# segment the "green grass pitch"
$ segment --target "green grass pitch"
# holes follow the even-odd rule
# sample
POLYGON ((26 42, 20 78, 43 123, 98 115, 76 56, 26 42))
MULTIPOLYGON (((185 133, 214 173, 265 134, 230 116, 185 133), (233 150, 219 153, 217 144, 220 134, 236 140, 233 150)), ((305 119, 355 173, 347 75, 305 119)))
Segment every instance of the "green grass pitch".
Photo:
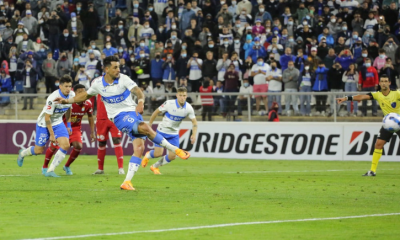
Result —
MULTIPOLYGON (((192 158, 186 161, 177 160, 166 166, 159 168, 163 175, 153 175, 149 168, 140 168, 132 181, 136 191, 123 191, 118 188, 126 176, 118 175, 115 156, 106 156, 105 175, 91 175, 97 168, 97 156, 80 156, 71 167, 74 176, 65 176, 61 165, 55 170, 62 178, 47 178, 41 175, 43 156, 27 157, 22 168, 16 165, 16 155, 0 155, 0 239, 47 238, 65 236, 76 236, 90 234, 101 234, 81 239, 228 239, 400 239, 400 215, 363 217, 348 219, 342 217, 394 213, 400 213, 400 163, 383 162, 379 164, 377 177, 361 177, 370 167, 370 162, 332 161, 277 161, 210 159, 192 158), (260 224, 184 229, 189 227, 208 226, 220 224, 259 222, 266 222, 260 224), (303 219, 339 217, 339 219, 329 220, 306 221, 303 219), (149 231, 175 228, 185 228, 178 231, 172 230, 153 232, 149 231), (130 232, 124 235, 104 235, 108 233, 121 233, 130 232), (299 220, 292 223, 286 220, 299 220), (282 222, 269 222, 277 220, 282 222)), ((125 156, 125 171, 130 157, 125 156)))

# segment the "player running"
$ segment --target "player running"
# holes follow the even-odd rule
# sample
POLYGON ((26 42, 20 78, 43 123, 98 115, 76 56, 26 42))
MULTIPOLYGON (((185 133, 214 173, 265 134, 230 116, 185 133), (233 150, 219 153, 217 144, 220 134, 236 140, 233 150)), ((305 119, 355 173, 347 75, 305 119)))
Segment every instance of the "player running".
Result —
MULTIPOLYGON (((86 101, 72 104, 71 117, 71 121, 72 133, 69 137, 69 143, 73 148, 70 154, 69 158, 67 162, 63 168, 67 175, 74 175, 70 168, 70 166, 75 160, 79 155, 82 149, 82 141, 81 122, 84 115, 87 114, 91 131, 90 137, 92 142, 95 141, 94 123, 93 112, 93 107, 91 102, 88 100, 86 101)), ((56 151, 60 147, 55 144, 51 144, 47 150, 45 156, 44 164, 42 169, 42 173, 45 174, 47 171, 49 162, 56 151)), ((81 84, 77 84, 74 88, 75 95, 85 91, 86 93, 85 86, 81 84)), ((67 124, 65 117, 64 119, 64 124, 67 124)))
MULTIPOLYGON (((337 98, 338 105, 345 101, 354 101, 373 100, 377 100, 381 108, 384 115, 385 116, 390 113, 395 113, 400 114, 400 91, 391 91, 390 86, 391 82, 387 75, 383 74, 380 78, 379 83, 382 91, 372 92, 365 95, 348 96, 341 98, 337 98)), ((381 127, 377 140, 375 144, 375 148, 373 154, 371 168, 368 172, 361 176, 376 176, 376 171, 378 163, 382 155, 383 147, 387 141, 388 143, 393 135, 394 134, 381 127)), ((400 137, 400 132, 395 133, 400 137)))
POLYGON ((78 95, 72 98, 66 99, 59 97, 54 100, 63 103, 68 103, 81 102, 88 99, 93 96, 100 94, 105 105, 108 117, 117 127, 121 131, 127 134, 131 137, 134 151, 129 163, 128 172, 124 181, 120 188, 127 190, 135 190, 132 185, 131 180, 138 169, 144 149, 144 140, 146 136, 154 142, 174 152, 183 159, 188 159, 190 154, 169 143, 165 138, 153 131, 151 127, 144 122, 141 115, 144 107, 144 95, 136 83, 127 76, 120 73, 119 58, 114 56, 108 56, 103 61, 103 66, 105 75, 97 78, 93 80, 92 85, 87 92, 78 95), (131 93, 134 93, 138 99, 138 105, 133 101, 131 93))
POLYGON ((97 95, 97 108, 96 123, 97 141, 99 142, 98 147, 97 155, 98 159, 98 169, 92 174, 104 174, 104 163, 106 152, 106 146, 108 139, 110 133, 111 133, 115 154, 117 158, 118 168, 119 168, 118 173, 121 174, 125 174, 123 167, 123 151, 121 142, 121 138, 122 134, 114 124, 108 119, 106 110, 103 102, 100 95, 97 95))
MULTIPOLYGON (((159 113, 165 113, 162 122, 158 125, 157 132, 159 134, 169 141, 172 144, 177 147, 179 147, 179 128, 181 123, 184 118, 189 117, 192 122, 192 134, 190 139, 192 144, 195 142, 197 133, 197 122, 193 108, 190 104, 186 102, 187 96, 187 89, 183 87, 177 89, 176 100, 168 100, 157 109, 153 113, 150 119, 149 124, 151 127, 153 122, 156 118, 159 113)), ((149 168, 155 174, 160 174, 159 167, 163 166, 169 163, 176 158, 176 154, 172 151, 168 151, 168 154, 164 156, 158 161, 149 168)), ((150 158, 156 158, 161 157, 165 149, 155 143, 155 149, 146 153, 142 161, 142 167, 146 167, 148 163, 150 158)))
POLYGON ((69 136, 72 132, 70 120, 71 116, 71 109, 72 103, 68 103, 68 99, 73 99, 75 92, 71 91, 72 85, 72 80, 70 76, 64 75, 60 80, 59 90, 54 91, 47 99, 47 103, 44 107, 37 120, 36 128, 35 145, 26 149, 19 150, 19 155, 17 159, 18 166, 22 166, 25 157, 34 155, 38 155, 42 153, 47 142, 49 140, 53 143, 57 142, 61 149, 56 154, 50 166, 44 175, 47 177, 60 177, 54 173, 55 169, 65 157, 70 145, 69 142, 69 136), (53 99, 64 99, 63 103, 58 103, 53 99), (63 114, 67 120, 67 128, 63 122, 63 114))

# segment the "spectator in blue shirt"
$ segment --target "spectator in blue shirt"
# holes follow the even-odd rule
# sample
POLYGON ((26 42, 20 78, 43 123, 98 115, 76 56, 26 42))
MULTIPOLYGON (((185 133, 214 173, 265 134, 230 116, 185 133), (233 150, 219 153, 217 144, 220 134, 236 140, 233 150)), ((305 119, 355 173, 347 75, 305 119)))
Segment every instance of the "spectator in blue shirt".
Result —
POLYGON ((107 46, 103 49, 103 53, 104 53, 106 57, 113 56, 113 55, 118 53, 118 50, 115 48, 111 46, 111 42, 106 42, 105 46, 107 46))
POLYGON ((191 2, 188 2, 186 6, 186 9, 182 12, 180 20, 180 28, 181 32, 184 32, 188 27, 189 29, 190 25, 191 19, 195 19, 196 17, 196 13, 191 9, 192 7, 191 2))
POLYGON ((295 62, 296 58, 292 53, 291 48, 286 48, 285 50, 285 54, 280 56, 280 63, 282 71, 282 72, 286 69, 288 68, 288 62, 291 61, 295 62))
POLYGON ((347 47, 342 51, 341 51, 337 58, 336 57, 335 62, 340 63, 344 71, 347 71, 351 63, 354 63, 354 59, 352 54, 349 48, 347 47))
POLYGON ((257 58, 260 57, 265 58, 266 54, 266 51, 264 47, 260 44, 260 40, 257 36, 254 40, 254 44, 252 48, 249 53, 249 55, 255 63, 256 61, 257 63, 257 58))
POLYGON ((140 51, 144 50, 145 54, 150 55, 150 51, 148 47, 147 45, 146 47, 145 40, 143 39, 141 39, 139 45, 140 46, 135 49, 135 53, 136 59, 139 59, 140 58, 139 54, 140 56, 140 51))

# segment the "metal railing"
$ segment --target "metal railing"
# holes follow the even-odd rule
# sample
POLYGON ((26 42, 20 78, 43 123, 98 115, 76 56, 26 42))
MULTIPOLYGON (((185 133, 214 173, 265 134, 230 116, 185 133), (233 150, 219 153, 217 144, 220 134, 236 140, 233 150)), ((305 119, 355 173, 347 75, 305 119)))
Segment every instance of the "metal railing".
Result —
MULTIPOLYGON (((309 96, 313 97, 315 96, 342 97, 349 95, 365 94, 368 92, 265 92, 263 93, 254 93, 250 95, 255 96, 253 95, 262 96, 280 96, 284 97, 289 95, 292 96, 309 96)), ((45 102, 44 98, 49 96, 49 94, 39 93, 35 94, 19 93, 1 93, 0 98, 5 97, 10 97, 10 102, 7 109, 12 109, 12 105, 14 105, 15 113, 15 119, 19 119, 18 99, 25 97, 43 98, 44 103, 39 106, 34 110, 41 111, 45 102)), ((200 96, 216 96, 220 97, 229 96, 236 96, 247 95, 245 94, 223 92, 225 93, 197 93, 189 92, 187 97, 191 97, 193 101, 192 105, 201 105, 200 96)), ((172 93, 156 94, 145 94, 145 98, 149 99, 152 97, 166 96, 164 98, 176 96, 176 93, 172 93)), ((247 98, 247 109, 248 107, 247 115, 248 121, 251 121, 252 115, 250 110, 253 106, 251 98, 247 98)), ((337 104, 336 99, 333 103, 333 112, 332 114, 334 123, 337 121, 337 104)), ((326 109, 330 104, 329 97, 326 102, 326 109)), ((281 103, 282 109, 286 102, 282 100, 281 103)), ((296 98, 297 105, 300 106, 300 100, 296 98)), ((263 102, 261 100, 261 106, 263 106, 263 102)), ((7 107, 0 107, 0 109, 3 108, 3 109, 7 107)), ((146 104, 149 104, 148 100, 146 104)))

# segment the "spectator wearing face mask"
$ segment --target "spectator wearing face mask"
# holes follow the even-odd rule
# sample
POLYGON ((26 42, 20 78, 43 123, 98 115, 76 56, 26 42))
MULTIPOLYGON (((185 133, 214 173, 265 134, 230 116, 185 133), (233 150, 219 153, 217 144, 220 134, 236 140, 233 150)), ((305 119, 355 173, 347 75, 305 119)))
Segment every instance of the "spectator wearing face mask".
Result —
POLYGON ((386 59, 387 57, 384 49, 380 49, 379 52, 379 56, 375 58, 373 65, 373 67, 375 67, 379 72, 380 70, 386 63, 386 59))
MULTIPOLYGON (((315 72, 315 81, 313 85, 312 90, 314 92, 325 92, 329 90, 328 86, 327 77, 327 73, 329 69, 325 67, 324 63, 320 62, 315 72)), ((325 95, 317 95, 315 96, 316 100, 316 113, 325 116, 326 106, 327 96, 325 95)), ((310 67, 311 71, 312 71, 311 65, 310 67)))
POLYGON ((124 58, 120 58, 120 73, 127 75, 129 77, 131 77, 132 73, 131 75, 131 71, 129 67, 126 63, 126 60, 124 58))
POLYGON ((189 70, 187 67, 189 58, 186 50, 182 50, 180 55, 176 63, 176 78, 179 79, 184 79, 188 78, 189 74, 189 70))
POLYGON ((345 71, 347 71, 350 64, 355 62, 355 60, 351 52, 348 48, 345 48, 345 50, 341 51, 339 55, 335 60, 335 62, 339 63, 341 67, 345 71))
MULTIPOLYGON (((31 62, 28 58, 26 61, 25 59, 25 67, 21 74, 23 82, 24 89, 24 93, 35 93, 37 92, 36 88, 37 82, 37 74, 36 70, 32 67, 31 62)), ((31 110, 34 109, 33 106, 33 96, 29 97, 24 97, 24 104, 22 110, 26 110, 27 108, 27 103, 29 99, 30 101, 30 105, 29 105, 31 110)))
POLYGON ((260 44, 260 40, 257 36, 255 39, 254 37, 254 44, 252 48, 249 53, 249 55, 252 59, 255 63, 259 57, 265 58, 266 54, 265 47, 260 44))
MULTIPOLYGON (((342 78, 345 71, 339 62, 336 62, 332 68, 328 70, 328 84, 330 91, 331 92, 335 92, 340 93, 338 92, 343 92, 343 83, 342 78)), ((335 99, 341 96, 337 95, 331 95, 330 98, 330 106, 331 110, 327 117, 331 117, 334 112, 334 106, 336 105, 336 114, 339 112, 340 106, 339 104, 335 104, 333 103, 337 100, 335 99)))
POLYGON ((135 53, 136 59, 140 58, 140 52, 143 51, 144 53, 149 55, 150 54, 150 50, 149 49, 147 45, 146 47, 145 40, 141 39, 143 40, 140 40, 139 48, 138 46, 135 50, 135 53))
POLYGON ((89 58, 87 62, 86 63, 85 67, 85 71, 89 76, 92 79, 96 70, 97 66, 99 62, 95 57, 94 53, 92 52, 93 53, 89 53, 89 58))
POLYGON ((118 50, 115 48, 111 46, 111 42, 106 42, 105 47, 103 50, 103 53, 107 56, 105 57, 112 56, 113 56, 113 55, 118 53, 118 50))
POLYGON ((162 80, 164 83, 171 83, 175 82, 175 77, 176 79, 175 72, 175 61, 172 55, 173 54, 168 54, 166 59, 164 63, 162 64, 163 74, 162 80))
POLYGON ((163 78, 163 67, 164 61, 165 60, 161 59, 161 55, 160 53, 156 53, 155 58, 151 60, 151 75, 150 73, 153 82, 153 86, 155 86, 157 82, 161 82, 163 78))
POLYGON ((73 38, 69 32, 68 29, 64 29, 63 33, 60 37, 59 39, 59 43, 60 49, 59 47, 60 52, 67 52, 68 56, 68 57, 72 64, 74 46, 74 42, 73 38))
MULTIPOLYGON (((378 89, 379 81, 379 77, 377 72, 375 68, 371 65, 371 61, 368 57, 367 59, 366 57, 364 65, 361 69, 360 74, 359 72, 358 89, 360 91, 364 91, 368 92, 375 91, 378 89)), ((376 100, 372 100, 372 114, 373 116, 377 116, 377 107, 376 100)), ((363 116, 367 116, 367 101, 363 101, 362 104, 362 110, 363 116)))
POLYGON ((60 56, 60 58, 57 62, 57 71, 58 76, 62 76, 66 74, 69 74, 72 68, 72 65, 67 56, 67 54, 66 52, 62 52, 60 56))
POLYGON ((83 48, 82 43, 83 25, 83 24, 80 19, 77 19, 76 14, 77 13, 72 12, 71 15, 71 20, 68 22, 67 27, 68 31, 72 34, 72 37, 74 41, 74 48, 79 51, 81 51, 83 48))
POLYGON ((152 109, 155 109, 162 104, 166 100, 166 96, 165 93, 166 93, 164 85, 161 84, 161 82, 157 82, 154 89, 153 88, 153 93, 157 95, 151 97, 152 109))

